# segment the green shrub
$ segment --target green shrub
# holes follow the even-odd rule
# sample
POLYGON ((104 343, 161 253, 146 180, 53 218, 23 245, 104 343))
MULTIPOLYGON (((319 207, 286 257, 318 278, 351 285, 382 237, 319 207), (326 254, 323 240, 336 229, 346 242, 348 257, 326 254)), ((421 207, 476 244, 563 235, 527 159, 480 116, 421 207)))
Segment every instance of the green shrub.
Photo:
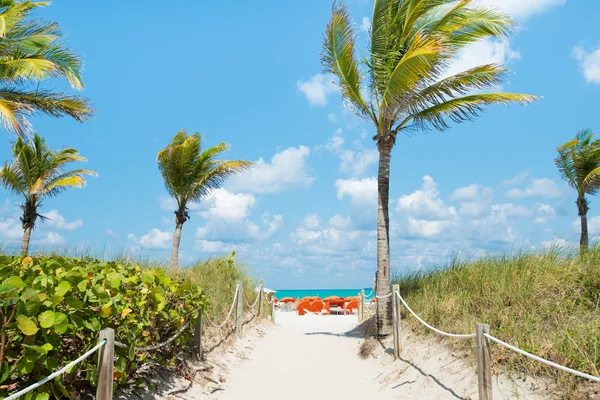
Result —
MULTIPOLYGON (((152 361, 166 364, 174 358, 172 345, 160 350, 136 354, 134 348, 155 344, 169 338, 187 321, 196 318, 198 309, 207 305, 206 298, 201 289, 189 280, 167 277, 162 269, 146 270, 134 265, 124 265, 87 259, 66 258, 58 256, 37 258, 0 256, 0 340, 6 344, 0 351, 0 397, 28 386, 78 357, 97 344, 99 331, 107 327, 114 328, 117 341, 127 344, 128 349, 116 348, 115 375, 116 384, 124 383, 142 364, 152 361)), ((97 375, 95 357, 91 357, 62 376, 42 386, 35 393, 24 396, 25 400, 44 400, 53 395, 58 398, 72 398, 74 394, 95 385, 97 375)), ((184 344, 190 341, 191 330, 186 330, 173 344, 184 344)))

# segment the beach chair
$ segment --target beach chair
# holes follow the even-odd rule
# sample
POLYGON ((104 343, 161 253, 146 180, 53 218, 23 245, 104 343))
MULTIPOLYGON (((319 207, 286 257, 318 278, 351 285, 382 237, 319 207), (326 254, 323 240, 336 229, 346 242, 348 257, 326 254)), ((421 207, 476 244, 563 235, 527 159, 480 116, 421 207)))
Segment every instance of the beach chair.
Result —
POLYGON ((358 310, 358 300, 354 299, 355 300, 352 300, 345 305, 344 308, 345 309, 349 311, 349 313, 353 313, 353 310, 358 310))

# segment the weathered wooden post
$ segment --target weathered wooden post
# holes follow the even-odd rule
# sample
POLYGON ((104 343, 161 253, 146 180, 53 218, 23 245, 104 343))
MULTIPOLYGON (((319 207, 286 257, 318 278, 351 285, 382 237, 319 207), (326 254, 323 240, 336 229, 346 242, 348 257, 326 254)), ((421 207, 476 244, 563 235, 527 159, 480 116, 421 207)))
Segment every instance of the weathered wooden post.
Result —
POLYGON ((198 360, 202 360, 203 355, 202 352, 202 322, 203 312, 200 308, 198 318, 195 326, 194 345, 194 350, 196 354, 196 356, 198 360))
POLYGON ((100 341, 106 340, 106 344, 99 349, 98 354, 98 378, 96 396, 96 400, 112 400, 113 396, 113 381, 114 359, 114 345, 115 341, 114 330, 111 328, 106 328, 100 331, 99 338, 100 341))
POLYGON ((398 298, 396 294, 397 290, 399 292, 399 284, 394 284, 392 288, 392 294, 393 318, 393 332, 394 354, 394 359, 398 359, 400 355, 401 351, 401 341, 400 334, 401 336, 400 323, 400 312, 398 298))
POLYGON ((477 366, 479 400, 492 400, 492 380, 491 369, 490 344, 489 339, 484 336, 484 333, 489 334, 490 328, 488 324, 476 323, 476 344, 477 366))
POLYGON ((364 289, 362 290, 361 291, 360 297, 359 312, 359 322, 363 322, 365 319, 364 310, 365 312, 365 293, 364 289))
POLYGON ((275 323, 275 302, 273 298, 271 298, 271 319, 272 323, 275 323))
POLYGON ((236 319, 236 333, 240 338, 242 335, 242 321, 243 307, 243 290, 242 281, 237 281, 238 289, 237 296, 236 319))
POLYGON ((258 297, 259 295, 258 306, 258 316, 261 317, 262 315, 263 304, 264 296, 263 297, 264 289, 264 283, 261 279, 260 283, 259 292, 258 297))

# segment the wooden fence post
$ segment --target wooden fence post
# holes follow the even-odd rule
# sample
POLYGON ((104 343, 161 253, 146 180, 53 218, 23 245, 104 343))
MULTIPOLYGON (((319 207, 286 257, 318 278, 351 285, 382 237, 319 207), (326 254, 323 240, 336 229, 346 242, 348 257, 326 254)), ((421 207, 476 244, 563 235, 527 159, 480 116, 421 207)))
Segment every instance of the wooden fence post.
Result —
POLYGON ((203 312, 200 308, 198 317, 195 328, 194 342, 195 346, 194 351, 195 349, 196 356, 198 360, 202 360, 203 355, 202 352, 202 322, 203 312))
POLYGON ((260 283, 259 294, 258 293, 259 298, 258 303, 258 316, 261 317, 263 306, 263 295, 264 289, 263 291, 264 285, 264 283, 261 279, 260 283))
POLYGON ((243 319, 242 321, 243 307, 243 292, 242 281, 237 281, 238 289, 237 297, 236 318, 236 333, 240 338, 242 335, 242 325, 243 319))
POLYGON ((114 330, 111 328, 106 328, 100 331, 99 337, 99 341, 106 340, 106 344, 99 349, 98 354, 98 378, 96 396, 96 400, 112 400, 113 396, 113 382, 114 360, 114 345, 115 341, 114 330))
POLYGON ((272 323, 275 323, 275 302, 273 298, 271 300, 271 319, 272 323))
POLYGON ((360 310, 359 318, 359 322, 363 322, 365 319, 365 293, 364 288, 362 291, 361 289, 360 300, 360 306, 359 310, 360 310))
POLYGON ((490 328, 488 324, 476 323, 476 345, 477 367, 478 382, 479 400, 492 400, 492 384, 490 348, 490 344, 489 339, 484 336, 484 333, 489 334, 490 328))
POLYGON ((400 334, 401 336, 400 323, 400 311, 396 291, 399 291, 399 284, 394 284, 392 288, 392 294, 393 318, 393 329, 394 351, 394 359, 398 359, 400 355, 401 351, 401 341, 400 334))

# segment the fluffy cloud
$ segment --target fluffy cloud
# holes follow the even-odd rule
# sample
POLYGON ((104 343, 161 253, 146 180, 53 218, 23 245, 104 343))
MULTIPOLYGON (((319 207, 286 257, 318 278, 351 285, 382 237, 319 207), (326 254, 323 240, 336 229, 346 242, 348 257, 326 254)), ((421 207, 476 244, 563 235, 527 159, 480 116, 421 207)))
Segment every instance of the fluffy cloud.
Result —
POLYGON ((591 83, 600 84, 600 46, 593 50, 589 52, 579 45, 573 48, 572 55, 579 61, 580 67, 582 71, 585 78, 586 82, 591 83))
POLYGON ((439 192, 436 184, 430 176, 423 177, 423 184, 420 190, 417 190, 409 195, 403 195, 398 201, 396 209, 397 213, 408 213, 411 217, 428 221, 439 220, 447 220, 455 218, 458 214, 455 208, 451 206, 446 206, 443 201, 439 198, 439 192))
POLYGON ((477 0, 473 3, 476 5, 483 5, 499 9, 505 12, 513 18, 520 20, 525 20, 533 15, 541 13, 554 7, 560 5, 565 4, 567 0, 477 0))
POLYGON ((450 195, 449 199, 452 201, 456 201, 460 202, 459 215, 470 218, 479 218, 489 211, 493 193, 492 189, 473 184, 468 186, 457 189, 450 195))
POLYGON ((539 204, 534 207, 535 213, 536 211, 537 216, 534 220, 534 223, 539 224, 543 224, 547 222, 548 220, 556 215, 556 212, 553 207, 547 204, 539 204))
POLYGON ((527 171, 522 171, 513 177, 502 182, 502 185, 507 186, 512 186, 520 184, 524 182, 529 176, 529 172, 527 171))
POLYGON ((47 226, 51 228, 63 230, 74 230, 82 226, 84 222, 80 219, 77 219, 71 222, 67 222, 63 216, 55 209, 43 214, 48 219, 43 223, 47 226))
POLYGON ((541 197, 556 198, 562 196, 562 192, 554 181, 548 178, 541 178, 537 179, 533 179, 531 183, 524 189, 513 188, 506 192, 505 196, 510 199, 519 199, 533 197, 541 197))
POLYGON ((327 96, 338 91, 338 87, 334 80, 335 78, 329 74, 315 74, 307 81, 298 81, 297 86, 298 90, 303 93, 311 105, 322 106, 327 105, 327 96))
POLYGON ((361 176, 369 172, 371 166, 377 163, 379 159, 379 152, 375 149, 365 149, 361 151, 345 150, 340 153, 340 171, 351 175, 357 177, 361 176))
POLYGON ((360 30, 364 32, 369 32, 369 31, 371 27, 371 22, 369 18, 367 17, 363 17, 362 20, 360 27, 360 30))
POLYGON ((117 234, 115 233, 113 229, 109 228, 105 230, 105 234, 110 237, 115 239, 117 238, 117 234))
POLYGON ((223 188, 218 188, 212 192, 202 204, 209 209, 198 213, 205 219, 212 218, 217 218, 227 220, 241 220, 247 217, 249 211, 254 205, 256 201, 254 195, 241 193, 237 194, 232 193, 223 188))
POLYGON ((23 235, 23 229, 20 221, 16 219, 10 218, 5 219, 0 219, 0 237, 3 241, 10 242, 16 242, 21 240, 23 235))
POLYGON ((376 206, 377 196, 377 180, 374 176, 370 178, 356 179, 339 179, 335 181, 335 186, 337 193, 337 197, 340 201, 346 196, 350 197, 352 202, 364 205, 371 204, 376 206))
POLYGON ((305 146, 299 146, 298 148, 290 147, 276 154, 272 157, 271 162, 267 162, 260 157, 255 165, 251 170, 234 176, 229 179, 225 187, 232 192, 259 193, 276 193, 284 191, 290 188, 301 188, 310 186, 314 180, 309 171, 307 160, 310 154, 310 149, 305 146))
POLYGON ((461 50, 444 75, 444 77, 450 76, 455 74, 481 65, 493 63, 498 64, 505 64, 511 61, 520 59, 520 54, 510 48, 510 43, 507 39, 501 40, 485 39, 468 46, 461 50))
POLYGON ((173 234, 171 232, 158 230, 160 229, 152 228, 150 232, 138 238, 137 236, 131 233, 126 237, 136 243, 140 246, 147 249, 166 249, 171 247, 172 243, 173 234))
POLYGON ((206 253, 230 253, 233 251, 247 250, 248 246, 244 244, 234 243, 228 243, 219 241, 215 241, 201 240, 201 239, 196 241, 197 247, 200 250, 206 253))

